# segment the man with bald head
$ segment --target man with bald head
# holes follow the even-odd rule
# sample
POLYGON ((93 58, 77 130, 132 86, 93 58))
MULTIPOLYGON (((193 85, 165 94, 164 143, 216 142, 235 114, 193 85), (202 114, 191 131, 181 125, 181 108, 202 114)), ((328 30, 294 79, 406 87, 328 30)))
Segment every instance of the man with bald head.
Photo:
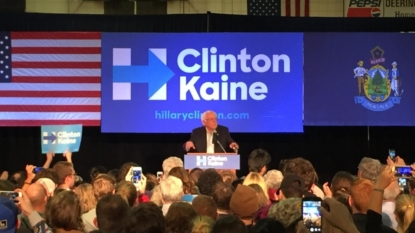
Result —
MULTIPOLYGON (((44 217, 45 207, 46 209, 47 197, 47 192, 44 187, 44 186, 38 183, 34 183, 30 185, 29 185, 26 191, 26 193, 28 197, 31 202, 34 209, 36 211, 43 217, 44 217)), ((24 214, 20 214, 19 217, 21 224, 20 228, 26 228, 30 231, 33 232, 33 228, 32 228, 30 223, 26 216, 24 214)))
POLYGON ((208 110, 202 114, 201 120, 203 126, 193 129, 190 140, 185 143, 184 149, 189 152, 212 153, 235 152, 239 147, 237 143, 232 139, 229 133, 229 129, 224 126, 218 125, 217 115, 214 111, 208 110))

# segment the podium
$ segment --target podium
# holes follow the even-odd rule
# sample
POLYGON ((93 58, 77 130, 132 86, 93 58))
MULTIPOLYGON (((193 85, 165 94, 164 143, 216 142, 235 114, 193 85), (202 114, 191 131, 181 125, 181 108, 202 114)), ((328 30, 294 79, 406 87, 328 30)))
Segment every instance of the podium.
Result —
POLYGON ((217 170, 230 170, 234 172, 240 169, 240 155, 236 153, 189 153, 184 155, 184 169, 190 170, 195 168, 199 168, 203 170, 210 169, 208 168, 213 168, 217 170))

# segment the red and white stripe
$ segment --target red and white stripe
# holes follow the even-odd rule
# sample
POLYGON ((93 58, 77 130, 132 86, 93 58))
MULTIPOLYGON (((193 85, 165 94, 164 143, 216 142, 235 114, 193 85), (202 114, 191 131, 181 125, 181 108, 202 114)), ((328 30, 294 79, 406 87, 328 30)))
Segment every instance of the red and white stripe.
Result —
POLYGON ((100 126, 101 84, 101 33, 97 32, 11 32, 12 58, 12 83, 0 83, 0 126, 32 126, 66 124, 81 124, 85 126, 100 126))
POLYGON ((292 17, 309 17, 310 13, 310 0, 282 0, 281 3, 281 16, 292 17))

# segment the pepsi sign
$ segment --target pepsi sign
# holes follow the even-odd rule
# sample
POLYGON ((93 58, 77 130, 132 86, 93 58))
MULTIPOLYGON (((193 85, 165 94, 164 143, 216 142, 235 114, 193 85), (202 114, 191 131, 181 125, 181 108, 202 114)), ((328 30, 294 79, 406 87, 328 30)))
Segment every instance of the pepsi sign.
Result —
POLYGON ((383 16, 383 14, 381 6, 381 0, 346 0, 345 3, 345 8, 344 6, 346 17, 378 17, 383 16))

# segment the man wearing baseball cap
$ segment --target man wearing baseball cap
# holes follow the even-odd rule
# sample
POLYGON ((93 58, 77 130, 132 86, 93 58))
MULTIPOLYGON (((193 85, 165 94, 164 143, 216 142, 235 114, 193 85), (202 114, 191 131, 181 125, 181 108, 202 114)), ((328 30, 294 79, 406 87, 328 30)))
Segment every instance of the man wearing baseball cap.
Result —
MULTIPOLYGON (((16 210, 16 204, 23 214, 27 217, 34 232, 39 233, 53 233, 51 229, 46 223, 45 221, 36 210, 33 206, 29 198, 25 192, 19 188, 14 191, 21 194, 15 198, 14 202, 10 201, 13 205, 7 204, 7 208, 8 207, 17 213, 17 208, 16 210)), ((20 220, 17 220, 17 233, 23 233, 22 231, 27 228, 19 228, 20 224, 20 220)), ((0 233, 15 233, 12 231, 6 231, 2 232, 0 228, 0 233)), ((2 211, 7 209, 0 209, 0 220, 1 222, 2 211)), ((17 214, 16 214, 15 218, 17 218, 17 214)), ((7 211, 4 213, 8 213, 7 211)), ((0 205, 1 206, 2 201, 0 205)))
POLYGON ((15 203, 8 198, 4 196, 0 196, 0 233, 16 233, 18 228, 18 217, 17 219, 18 214, 18 210, 15 203))

